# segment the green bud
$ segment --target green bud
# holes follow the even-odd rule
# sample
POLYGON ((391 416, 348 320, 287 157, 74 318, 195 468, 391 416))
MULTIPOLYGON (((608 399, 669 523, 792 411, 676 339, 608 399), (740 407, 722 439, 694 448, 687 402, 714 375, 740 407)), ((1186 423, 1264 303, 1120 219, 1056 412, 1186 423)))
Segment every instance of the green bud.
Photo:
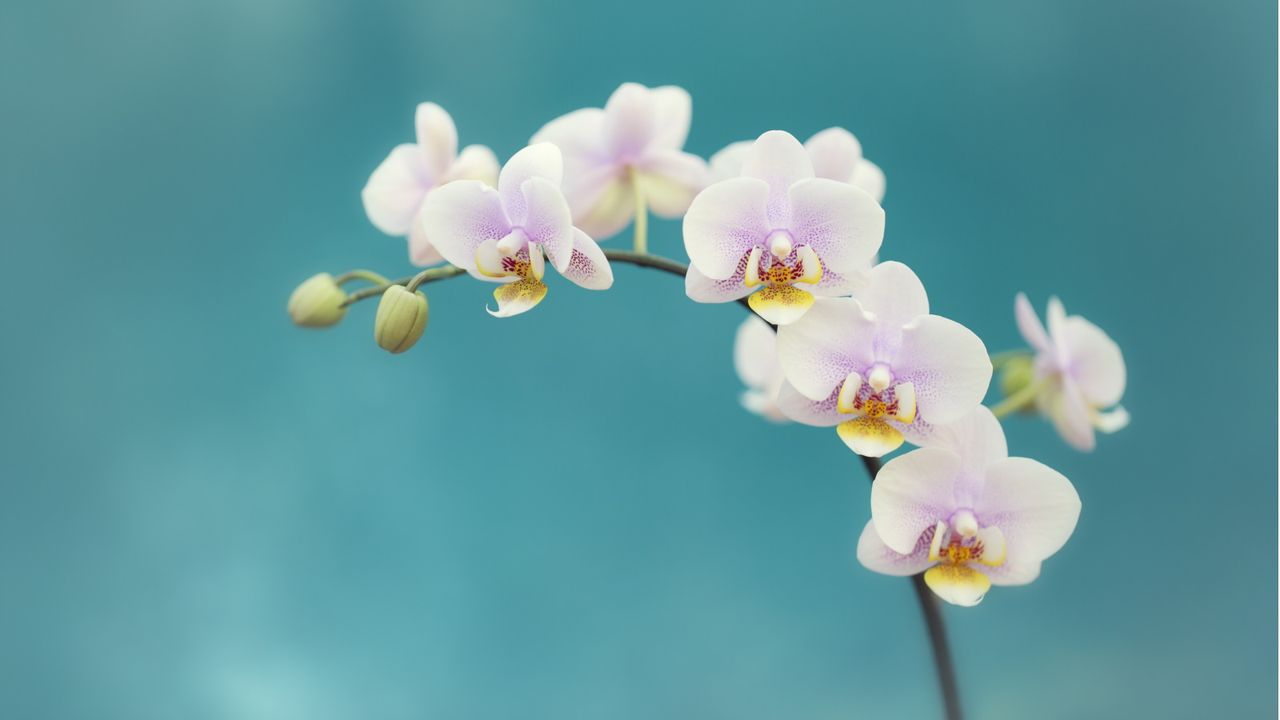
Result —
POLYGON ((422 335, 428 320, 428 302, 426 296, 420 291, 411 292, 402 286, 392 285, 383 294, 376 313, 374 334, 377 345, 394 354, 404 352, 413 346, 422 335))
POLYGON ((1029 356, 1021 355, 1008 360, 1002 365, 1000 373, 1000 387, 1005 397, 1010 397, 1027 388, 1035 379, 1035 375, 1033 359, 1029 356))
POLYGON ((306 280, 295 289, 289 298, 287 309, 292 321, 299 326, 316 328, 333 326, 342 320, 346 313, 346 308, 341 306, 348 298, 347 294, 340 288, 329 273, 319 273, 306 280))

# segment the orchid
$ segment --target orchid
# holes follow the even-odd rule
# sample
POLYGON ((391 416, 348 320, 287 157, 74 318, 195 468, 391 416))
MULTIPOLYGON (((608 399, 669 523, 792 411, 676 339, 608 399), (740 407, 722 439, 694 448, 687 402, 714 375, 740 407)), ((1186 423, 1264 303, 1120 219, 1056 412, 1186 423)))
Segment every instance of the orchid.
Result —
POLYGON ((778 328, 778 355, 787 380, 779 394, 779 404, 785 414, 803 424, 837 427, 838 436, 856 453, 876 458, 898 448, 907 437, 918 444, 934 427, 958 420, 980 403, 988 387, 993 370, 984 345, 976 335, 955 321, 929 314, 927 294, 915 273, 899 262, 883 262, 870 271, 866 289, 854 298, 822 299, 800 321, 778 328))
POLYGON ((490 149, 481 145, 466 146, 459 154, 457 131, 452 118, 443 108, 433 103, 422 103, 416 108, 415 121, 417 142, 397 145, 374 171, 361 194, 368 219, 380 230, 392 236, 407 236, 411 263, 420 266, 437 264, 443 259, 425 231, 421 219, 422 206, 427 195, 435 188, 456 180, 478 180, 493 186, 498 175, 498 161, 490 149))
POLYGON ((734 365, 739 378, 748 388, 741 394, 741 403, 747 410, 775 423, 788 422, 777 403, 778 393, 784 381, 784 376, 778 361, 776 347, 777 337, 775 331, 759 317, 752 316, 745 319, 736 332, 734 348, 734 365))
POLYGON ((929 445, 888 461, 876 476, 871 493, 872 518, 858 540, 858 561, 873 571, 891 575, 912 575, 923 572, 926 584, 944 601, 965 607, 978 604, 992 585, 1024 585, 1038 578, 1043 561, 1058 551, 1074 531, 1082 504, 1068 478, 1031 458, 1009 457, 1005 437, 998 421, 986 407, 977 407, 958 422, 938 430, 929 445))
MULTIPOLYGON (((803 144, 814 166, 815 176, 844 182, 864 190, 878 202, 882 202, 885 194, 886 180, 883 171, 875 164, 863 157, 861 144, 853 134, 843 128, 831 127, 814 135, 803 144)), ((751 141, 738 141, 727 146, 712 156, 709 163, 709 182, 741 176, 742 169, 751 141)))
POLYGON ((560 188, 563 168, 560 150, 549 142, 528 146, 512 157, 499 173, 497 190, 479 181, 456 181, 434 191, 427 198, 423 212, 424 229, 445 259, 477 278, 504 284, 493 292, 499 308, 488 312, 499 318, 527 312, 544 298, 548 290, 542 280, 547 258, 558 272, 579 286, 600 291, 612 286, 612 271, 600 248, 585 232, 573 226, 567 202, 560 188))
POLYGON ((565 190, 576 225, 595 238, 607 238, 619 232, 634 218, 641 221, 647 208, 662 218, 678 218, 688 209, 691 199, 704 183, 706 164, 701 158, 682 151, 690 127, 692 102, 688 93, 675 85, 650 88, 634 83, 624 83, 610 96, 604 108, 583 108, 555 119, 536 132, 530 143, 551 142, 562 149, 565 165, 565 190))
POLYGON ((683 222, 684 241, 691 263, 686 279, 686 293, 697 302, 727 302, 747 296, 750 307, 772 324, 782 325, 796 321, 814 305, 815 295, 839 296, 852 292, 884 238, 884 212, 870 195, 845 183, 815 177, 813 164, 801 144, 788 132, 772 131, 762 134, 746 152, 741 176, 713 183, 696 196, 683 222))
POLYGON ((1015 315, 1020 332, 1035 352, 1034 368, 1035 382, 1028 390, 1033 393, 1036 406, 1050 418, 1058 432, 1067 443, 1081 451, 1091 451, 1096 445, 1095 430, 1107 433, 1115 432, 1126 426, 1130 419, 1126 409, 1117 405, 1123 395, 1126 382, 1126 367, 1119 346, 1103 331, 1081 316, 1068 316, 1060 300, 1055 297, 1050 299, 1047 312, 1048 328, 1041 324, 1026 296, 1020 293, 1015 301, 1015 315))

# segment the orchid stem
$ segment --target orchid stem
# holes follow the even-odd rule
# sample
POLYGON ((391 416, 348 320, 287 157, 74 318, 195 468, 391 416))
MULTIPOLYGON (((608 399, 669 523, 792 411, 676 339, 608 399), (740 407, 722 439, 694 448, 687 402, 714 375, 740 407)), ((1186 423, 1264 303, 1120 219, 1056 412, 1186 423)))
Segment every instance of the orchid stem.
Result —
POLYGON ((992 413, 998 420, 1019 411, 1031 405, 1036 399, 1045 385, 1046 380, 1042 379, 1029 384, 990 408, 992 413))
POLYGON ((335 278, 334 282, 338 285, 357 279, 364 280, 375 285, 386 286, 391 284, 389 280, 381 275, 371 271, 362 269, 355 269, 342 274, 335 278))
POLYGON ((633 177, 632 184, 635 203, 634 236, 633 248, 636 253, 647 254, 647 224, 648 214, 646 201, 639 184, 633 177))
MULTIPOLYGON (((368 298, 381 296, 387 288, 396 285, 407 286, 413 283, 415 291, 418 285, 454 277, 466 273, 463 269, 448 265, 427 269, 415 275, 395 280, 388 280, 379 276, 380 284, 350 294, 341 307, 347 307, 355 303, 368 298)), ((349 275, 360 271, 353 271, 342 276, 349 275)))

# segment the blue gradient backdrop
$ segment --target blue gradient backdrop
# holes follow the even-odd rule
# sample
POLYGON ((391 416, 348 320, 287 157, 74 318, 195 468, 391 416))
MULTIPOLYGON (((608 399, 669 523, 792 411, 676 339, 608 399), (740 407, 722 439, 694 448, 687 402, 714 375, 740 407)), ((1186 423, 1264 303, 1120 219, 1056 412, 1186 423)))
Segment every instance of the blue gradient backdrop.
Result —
MULTIPOLYGON (((857 568, 852 543, 868 516, 868 480, 830 431, 767 425, 739 410, 729 356, 741 307, 692 305, 674 278, 621 266, 612 292, 591 295, 559 281, 537 312, 505 322, 484 315, 489 288, 462 280, 430 288, 433 322, 414 352, 390 358, 371 343, 372 304, 328 334, 291 328, 282 309, 290 288, 310 273, 360 266, 405 273, 404 246, 366 223, 358 190, 388 148, 411 137, 414 103, 434 99, 453 112, 463 138, 510 156, 548 118, 602 101, 623 80, 684 85, 696 99, 690 149, 703 155, 772 127, 806 136, 831 124, 852 128, 888 175, 886 257, 910 263, 928 284, 936 310, 974 327, 993 350, 1014 347, 1013 294, 1026 289, 1040 307, 1051 292, 1110 332, 1126 350, 1133 426, 1088 457, 1068 450, 1043 423, 1012 421, 1010 446, 1060 469, 1077 483, 1085 508, 1075 537, 1032 587, 996 591, 976 610, 948 610, 966 703, 974 718, 1267 718, 1276 716, 1276 5, 1259 2, 720 3, 318 2, 291 0, 52 2, 0 8, 2 351, 0 365, 0 717, 44 720, 542 718, 936 718, 939 708, 925 639, 908 583, 857 568)), ((682 257, 676 223, 654 223, 652 246, 682 257)))

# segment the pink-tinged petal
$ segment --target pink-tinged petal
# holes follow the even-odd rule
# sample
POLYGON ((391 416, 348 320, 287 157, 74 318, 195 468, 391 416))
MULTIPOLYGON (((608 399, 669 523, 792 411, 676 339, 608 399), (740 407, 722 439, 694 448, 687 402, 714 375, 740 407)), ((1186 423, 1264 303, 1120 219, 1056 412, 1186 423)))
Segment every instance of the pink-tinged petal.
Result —
POLYGON ((740 141, 731 144, 711 156, 709 163, 709 172, 707 182, 709 184, 723 180, 740 176, 748 150, 752 146, 752 141, 740 141))
POLYGON ((591 290, 606 290, 613 284, 613 276, 610 264, 597 244, 584 231, 573 227, 573 243, 570 261, 564 269, 560 271, 563 276, 581 287, 591 290))
POLYGON ((881 168, 871 161, 863 159, 859 161, 854 170, 851 184, 863 190, 879 203, 883 202, 887 184, 885 175, 881 168))
POLYGON ((658 151, 650 154, 635 165, 635 179, 650 211, 659 216, 670 219, 679 217, 686 213, 693 198, 704 186, 707 172, 706 162, 692 154, 676 151, 658 151))
POLYGON ((455 160, 458 142, 456 127, 450 115, 437 104, 428 102, 417 105, 415 116, 415 123, 418 146, 433 180, 442 178, 455 160))
POLYGON ((766 285, 748 297, 748 306, 772 325, 783 326, 796 322, 812 307, 816 299, 814 295, 798 287, 789 285, 766 285))
POLYGON ((411 226, 408 238, 408 247, 411 264, 421 267, 425 267, 437 264, 445 260, 439 252, 429 241, 420 216, 411 226))
POLYGON ((953 482, 961 467, 961 459, 952 452, 936 448, 921 448, 892 459, 881 468, 872 485, 871 502, 872 515, 877 533, 887 546, 899 553, 907 554, 915 551, 921 535, 940 521, 947 521, 956 509, 953 494, 953 482))
POLYGON ((494 290, 494 297, 498 304, 498 310, 486 309, 493 317, 509 317, 526 312, 540 303, 547 293, 547 287, 541 280, 530 277, 526 277, 501 286, 494 290))
POLYGON ((1045 411, 1060 435, 1068 444, 1080 451, 1089 452, 1096 447, 1096 439, 1090 409, 1084 397, 1069 377, 1063 377, 1057 386, 1044 393, 1041 401, 1045 411))
POLYGON ((1015 317, 1017 326, 1024 340, 1037 352, 1045 352, 1050 350, 1050 342, 1047 334, 1032 305, 1024 293, 1018 293, 1015 299, 1015 317))
POLYGON ((691 122, 691 97, 687 91, 677 86, 662 86, 650 90, 650 97, 654 107, 656 132, 650 145, 651 149, 680 150, 686 141, 691 122))
POLYGON ((1126 384, 1126 367, 1119 346, 1103 331, 1092 323, 1080 316, 1070 316, 1063 322, 1061 343, 1070 363, 1065 369, 1090 405, 1097 407, 1112 406, 1121 400, 1126 384))
POLYGON ((862 148, 857 139, 847 130, 836 126, 819 132, 806 141, 804 146, 812 162, 814 171, 816 177, 829 179, 847 184, 852 178, 855 168, 862 157, 862 148))
POLYGON ((361 193, 365 210, 372 224, 384 233, 397 236, 407 235, 416 219, 427 191, 432 187, 431 178, 423 162, 417 146, 410 144, 403 144, 396 147, 373 172, 361 193))
POLYGON ((563 273, 570 261, 574 246, 574 229, 568 204, 559 188, 543 177, 532 177, 523 183, 521 190, 526 209, 526 216, 523 229, 530 242, 541 245, 557 271, 563 273))
POLYGON ((983 572, 966 565, 938 564, 926 571, 924 577, 926 584, 939 598, 951 604, 964 607, 971 607, 979 604, 992 585, 991 579, 983 572))
POLYGON ((987 467, 1009 456, 1004 432, 999 422, 987 407, 979 405, 956 421, 940 426, 926 426, 922 423, 913 423, 906 435, 910 441, 921 446, 938 448, 952 451, 961 458, 962 468, 956 479, 955 493, 957 504, 971 506, 981 488, 987 467))
POLYGON ((1081 508, 1081 501, 1075 489, 1066 477, 1039 462, 1026 458, 1013 457, 997 461, 988 467, 981 495, 973 509, 982 525, 998 527, 1004 535, 1010 559, 1024 564, 1042 561, 1055 553, 1065 544, 1076 526, 1081 508))
MULTIPOLYGON (((864 567, 878 573, 895 576, 911 576, 924 571, 933 563, 928 559, 929 541, 918 542, 914 551, 908 554, 898 553, 884 544, 875 529, 874 522, 869 521, 862 532, 858 541, 856 554, 859 561, 864 567)), ((921 535, 923 540, 928 535, 921 535)))
POLYGON ((498 240, 510 233, 511 227, 503 210, 501 197, 497 190, 479 181, 461 180, 441 186, 429 194, 424 204, 422 217, 425 234, 444 258, 454 265, 472 272, 476 270, 474 255, 478 246, 488 240, 498 240))
POLYGON ((875 323, 854 299, 823 299, 816 300, 814 305, 799 321, 779 328, 778 335, 779 360, 788 380, 800 393, 815 401, 825 400, 842 384, 851 371, 863 371, 874 362, 873 347, 875 323))
POLYGON ((604 110, 604 137, 611 156, 618 159, 641 156, 655 138, 657 129, 657 107, 649 89, 636 83, 624 83, 614 91, 606 103, 604 110))
POLYGON ((744 255, 763 243, 771 229, 766 212, 769 188, 762 180, 742 177, 726 180, 709 186, 694 198, 683 221, 683 234, 686 251, 692 263, 705 275, 713 279, 724 279, 733 274, 744 255))
POLYGON ((776 344, 777 340, 775 330, 758 317, 747 317, 736 330, 734 346, 734 367, 741 381, 749 387, 761 388, 772 384, 775 378, 781 375, 781 368, 778 362, 776 344))
MULTIPOLYGON (((713 280, 705 276, 694 266, 690 266, 686 274, 686 293, 689 298, 700 303, 719 303, 735 301, 752 293, 758 286, 747 286, 743 280, 748 256, 744 256, 739 269, 731 277, 721 280, 713 280)), ((753 320, 764 321, 752 315, 753 320)))
POLYGON ((919 317, 929 315, 929 302, 924 286, 916 274, 907 266, 899 262, 887 261, 878 264, 868 272, 866 286, 855 295, 865 310, 874 314, 879 322, 887 327, 901 328, 919 317))
POLYGON ((499 163, 492 150, 482 145, 472 145, 464 148, 442 178, 442 183, 457 180, 477 180, 496 188, 499 171, 499 163))
POLYGON ((880 247, 883 239, 885 220, 884 210, 866 193, 850 185, 826 179, 808 179, 795 184, 789 189, 790 205, 790 220, 788 225, 795 244, 811 246, 821 259, 824 266, 835 272, 846 274, 865 269, 880 247))
POLYGON ((803 147, 795 137, 784 131, 765 132, 752 144, 745 156, 741 173, 745 177, 759 178, 769 186, 768 207, 768 217, 771 227, 788 227, 790 218, 790 198, 788 193, 792 185, 802 180, 812 179, 814 175, 812 164, 803 147))
POLYGON ((822 401, 813 401, 803 395, 789 383, 784 381, 778 392, 777 403, 780 410, 786 417, 803 424, 819 427, 827 427, 836 426, 850 419, 849 415, 840 413, 837 407, 838 390, 822 401))
POLYGON ((981 402, 988 389, 993 370, 985 345, 974 333, 958 323, 935 315, 927 315, 915 319, 903 329, 901 344, 891 364, 896 382, 911 382, 915 388, 919 415, 935 426, 958 420, 981 402))
POLYGON ((550 143, 538 143, 524 148, 510 158, 499 174, 498 191, 501 195, 503 205, 512 224, 516 226, 524 225, 527 215, 527 209, 522 187, 525 182, 532 178, 541 178, 550 182, 553 187, 560 188, 562 184, 563 172, 562 156, 558 147, 550 143))

